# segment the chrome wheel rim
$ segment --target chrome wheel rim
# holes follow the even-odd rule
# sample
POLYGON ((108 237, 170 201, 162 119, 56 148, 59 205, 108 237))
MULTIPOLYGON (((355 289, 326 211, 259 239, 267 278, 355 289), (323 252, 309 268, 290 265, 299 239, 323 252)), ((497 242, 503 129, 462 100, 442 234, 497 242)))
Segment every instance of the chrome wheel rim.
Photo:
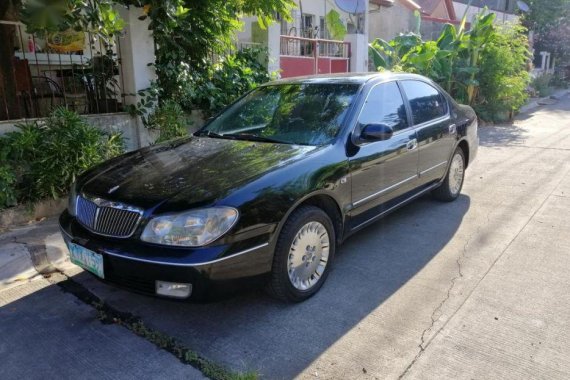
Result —
POLYGON ((291 245, 288 258, 288 275, 291 283, 296 289, 304 291, 308 290, 317 284, 324 272, 329 258, 330 239, 327 230, 321 223, 313 221, 306 224, 298 231, 291 245))
POLYGON ((462 156, 460 154, 456 154, 453 158, 450 167, 449 180, 450 192, 455 195, 459 192, 463 181, 464 171, 464 164, 462 156))

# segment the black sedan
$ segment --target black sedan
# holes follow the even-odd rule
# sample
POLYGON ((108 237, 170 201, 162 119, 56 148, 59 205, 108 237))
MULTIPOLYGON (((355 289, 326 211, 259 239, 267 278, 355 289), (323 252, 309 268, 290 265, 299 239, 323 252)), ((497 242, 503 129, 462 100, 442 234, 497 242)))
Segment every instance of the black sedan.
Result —
POLYGON ((70 250, 71 260, 107 282, 148 294, 185 299, 198 299, 253 279, 263 281, 271 294, 283 300, 302 301, 316 293, 325 281, 333 264, 336 248, 350 235, 417 197, 429 192, 442 201, 453 201, 460 194, 466 169, 476 155, 478 144, 476 115, 470 107, 458 104, 436 84, 423 77, 409 74, 371 73, 305 77, 268 83, 240 98, 191 137, 145 148, 113 159, 84 173, 71 188, 69 206, 60 218, 61 230, 70 250))

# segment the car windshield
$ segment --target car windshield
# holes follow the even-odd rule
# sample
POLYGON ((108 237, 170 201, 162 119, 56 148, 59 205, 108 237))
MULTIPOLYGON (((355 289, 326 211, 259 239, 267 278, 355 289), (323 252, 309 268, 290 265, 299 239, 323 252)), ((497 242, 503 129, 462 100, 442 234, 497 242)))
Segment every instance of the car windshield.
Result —
POLYGON ((263 86, 255 90, 231 106, 197 134, 221 138, 230 138, 304 145, 324 145, 330 143, 338 133, 346 113, 360 85, 354 84, 332 84, 283 84, 263 86))

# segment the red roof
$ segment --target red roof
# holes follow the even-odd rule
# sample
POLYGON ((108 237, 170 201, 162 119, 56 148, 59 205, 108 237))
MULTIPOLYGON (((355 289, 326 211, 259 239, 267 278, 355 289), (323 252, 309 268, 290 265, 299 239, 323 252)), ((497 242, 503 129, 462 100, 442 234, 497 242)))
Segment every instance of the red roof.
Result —
POLYGON ((423 15, 431 16, 435 10, 440 4, 440 3, 444 2, 449 16, 450 20, 456 20, 456 16, 455 11, 452 0, 415 0, 416 3, 421 6, 421 11, 423 15))

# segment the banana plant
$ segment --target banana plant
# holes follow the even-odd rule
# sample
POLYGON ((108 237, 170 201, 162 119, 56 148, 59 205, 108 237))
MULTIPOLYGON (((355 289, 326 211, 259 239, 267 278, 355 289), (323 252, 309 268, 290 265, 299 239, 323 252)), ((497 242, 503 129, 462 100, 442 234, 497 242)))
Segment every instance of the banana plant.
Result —
POLYGON ((479 72, 480 54, 495 32, 494 23, 495 13, 489 13, 486 9, 474 17, 469 29, 467 29, 467 11, 458 27, 452 24, 445 24, 437 41, 423 41, 419 35, 414 33, 403 34, 390 41, 377 39, 369 45, 369 53, 371 60, 377 69, 381 69, 413 72, 427 76, 440 83, 447 91, 468 104, 473 104, 477 91, 478 85, 477 76, 479 72))
POLYGON ((468 79, 465 84, 467 85, 467 96, 469 104, 472 104, 475 98, 477 89, 479 84, 475 77, 479 73, 480 54, 483 49, 492 36, 495 31, 494 27, 495 13, 486 13, 486 9, 482 12, 478 13, 475 17, 470 30, 465 33, 466 39, 467 49, 469 53, 467 66, 463 68, 463 72, 468 73, 468 79))
POLYGON ((420 35, 413 33, 399 35, 392 40, 388 42, 380 38, 375 39, 372 43, 369 44, 369 53, 375 67, 390 70, 400 67, 406 62, 406 55, 423 43, 420 35))

